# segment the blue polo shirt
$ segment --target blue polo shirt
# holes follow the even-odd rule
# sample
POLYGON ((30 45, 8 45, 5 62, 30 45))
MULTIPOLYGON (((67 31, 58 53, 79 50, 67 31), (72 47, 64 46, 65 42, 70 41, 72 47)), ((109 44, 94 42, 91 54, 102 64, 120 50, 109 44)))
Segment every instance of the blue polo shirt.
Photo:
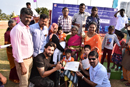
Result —
POLYGON ((96 67, 93 68, 92 65, 89 70, 90 78, 91 81, 97 84, 95 87, 111 87, 111 85, 107 75, 107 70, 106 69, 102 64, 98 63, 96 66, 96 67))

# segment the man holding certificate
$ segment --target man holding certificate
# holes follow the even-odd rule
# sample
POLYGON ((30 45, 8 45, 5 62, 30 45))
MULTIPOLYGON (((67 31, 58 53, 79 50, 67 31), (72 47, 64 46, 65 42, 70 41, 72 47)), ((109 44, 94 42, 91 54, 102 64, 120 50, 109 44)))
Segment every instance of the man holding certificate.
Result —
POLYGON ((98 53, 94 51, 91 51, 88 56, 89 61, 91 66, 89 70, 89 72, 85 71, 82 66, 82 64, 80 64, 80 68, 83 73, 88 76, 90 76, 90 81, 88 78, 84 77, 84 75, 82 73, 78 72, 76 72, 77 76, 81 77, 84 81, 93 87, 111 87, 111 85, 107 75, 107 71, 105 67, 101 64, 99 62, 98 57, 98 53))

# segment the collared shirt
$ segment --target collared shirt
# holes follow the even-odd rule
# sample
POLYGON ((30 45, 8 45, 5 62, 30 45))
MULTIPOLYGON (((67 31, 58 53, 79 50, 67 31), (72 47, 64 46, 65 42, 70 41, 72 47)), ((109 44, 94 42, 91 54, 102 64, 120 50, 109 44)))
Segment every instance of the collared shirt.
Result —
POLYGON ((63 30, 63 32, 70 32, 71 30, 72 20, 71 16, 69 16, 66 18, 63 17, 65 16, 60 16, 58 19, 58 26, 61 26, 63 30))
POLYGON ((80 24, 80 29, 79 27, 78 33, 79 35, 82 31, 82 27, 85 23, 86 25, 86 20, 88 16, 89 16, 91 15, 87 12, 82 13, 84 14, 78 13, 74 14, 73 19, 72 17, 72 22, 75 22, 76 24, 80 24))
POLYGON ((129 23, 128 22, 128 19, 126 15, 125 14, 123 18, 119 13, 117 16, 117 23, 115 27, 115 29, 120 31, 124 26, 125 28, 125 24, 129 23))
POLYGON ((48 39, 48 28, 45 26, 44 26, 42 31, 40 28, 39 23, 37 23, 30 26, 30 31, 32 35, 33 42, 34 46, 33 44, 34 51, 33 56, 36 57, 36 56, 44 51, 44 47, 49 40, 48 39))
POLYGON ((64 56, 62 60, 63 62, 64 60, 67 64, 67 62, 71 62, 74 61, 74 58, 70 56, 67 60, 66 56, 64 56))
POLYGON ((12 47, 13 48, 12 52, 13 50, 13 56, 18 63, 19 63, 23 62, 23 58, 24 59, 31 57, 33 53, 33 46, 32 37, 30 32, 29 27, 25 26, 22 22, 20 22, 11 30, 10 34, 12 47))
POLYGON ((111 87, 111 85, 107 75, 107 70, 106 69, 102 64, 98 63, 93 69, 92 65, 89 70, 90 78, 91 81, 97 84, 95 87, 111 87))

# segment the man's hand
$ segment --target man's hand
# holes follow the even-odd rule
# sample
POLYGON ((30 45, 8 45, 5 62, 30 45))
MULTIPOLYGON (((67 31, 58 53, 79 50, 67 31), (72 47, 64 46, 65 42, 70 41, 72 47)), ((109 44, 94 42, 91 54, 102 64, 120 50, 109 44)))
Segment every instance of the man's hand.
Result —
POLYGON ((83 76, 82 73, 78 72, 76 72, 77 76, 82 77, 83 76))
POLYGON ((5 78, 0 72, 0 81, 4 84, 6 84, 7 80, 6 76, 5 78))
POLYGON ((25 66, 22 66, 21 69, 22 75, 25 75, 27 72, 27 70, 25 66))
POLYGON ((19 63, 21 67, 21 74, 24 75, 27 73, 27 70, 24 64, 24 62, 20 63, 19 63))
POLYGON ((98 50, 96 47, 93 51, 97 52, 98 50))
POLYGON ((56 66, 57 71, 58 70, 62 69, 62 66, 59 61, 56 66))

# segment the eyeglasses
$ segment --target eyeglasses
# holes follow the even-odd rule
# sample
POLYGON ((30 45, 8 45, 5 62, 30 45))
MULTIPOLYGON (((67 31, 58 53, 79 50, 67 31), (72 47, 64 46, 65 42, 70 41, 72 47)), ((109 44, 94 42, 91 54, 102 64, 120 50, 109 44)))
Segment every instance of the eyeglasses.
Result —
POLYGON ((88 57, 89 61, 94 60, 96 60, 96 58, 89 58, 88 57))

